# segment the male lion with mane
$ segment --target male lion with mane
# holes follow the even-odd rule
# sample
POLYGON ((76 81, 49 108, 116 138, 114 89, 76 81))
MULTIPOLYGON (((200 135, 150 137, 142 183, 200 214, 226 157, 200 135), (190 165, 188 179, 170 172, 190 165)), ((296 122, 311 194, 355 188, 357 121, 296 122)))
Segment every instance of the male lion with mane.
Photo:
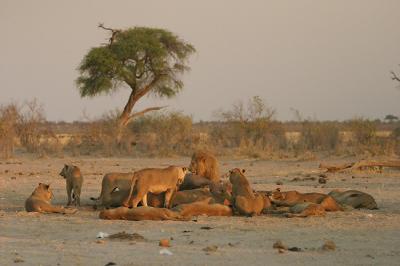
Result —
POLYGON ((189 168, 189 171, 195 174, 206 178, 214 182, 218 182, 220 178, 219 166, 216 157, 209 152, 201 151, 196 151, 192 156, 189 168))

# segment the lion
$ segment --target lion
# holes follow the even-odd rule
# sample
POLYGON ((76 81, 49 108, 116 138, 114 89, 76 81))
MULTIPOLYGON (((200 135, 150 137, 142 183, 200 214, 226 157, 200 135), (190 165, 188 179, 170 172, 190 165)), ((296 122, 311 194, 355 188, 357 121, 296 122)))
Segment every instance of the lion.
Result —
POLYGON ((140 207, 130 209, 126 207, 121 207, 113 209, 104 210, 99 213, 99 218, 103 219, 114 220, 129 220, 133 221, 152 220, 165 220, 186 221, 192 218, 189 216, 183 216, 178 212, 173 211, 165 208, 157 208, 142 206, 140 207))
POLYGON ((206 178, 214 182, 218 182, 220 178, 219 167, 218 162, 215 156, 208 152, 204 151, 196 151, 192 156, 189 168, 189 171, 195 174, 206 178))
POLYGON ((179 190, 190 190, 212 185, 213 183, 211 180, 202 176, 191 173, 187 173, 185 177, 183 183, 179 186, 179 190))
POLYGON ((320 193, 302 193, 295 191, 280 192, 280 189, 277 189, 271 193, 271 200, 274 205, 279 206, 290 206, 288 207, 294 206, 300 203, 308 202, 318 204, 324 205, 323 206, 326 211, 343 211, 343 208, 339 205, 335 199, 330 196, 326 194, 320 193))
POLYGON ((61 176, 66 180, 66 187, 68 199, 67 207, 73 204, 76 206, 80 206, 80 198, 81 190, 83 182, 83 178, 80 171, 79 167, 72 165, 67 165, 66 163, 59 174, 61 176))
POLYGON ((134 175, 129 196, 124 202, 122 206, 131 207, 137 207, 138 203, 141 202, 143 206, 147 206, 147 194, 150 192, 154 194, 159 194, 165 191, 164 207, 168 208, 172 196, 179 186, 182 183, 187 172, 187 167, 170 166, 162 169, 156 168, 148 168, 140 170, 134 173, 134 175))
POLYGON ((244 215, 251 216, 256 215, 260 215, 264 208, 270 207, 269 199, 262 195, 258 193, 254 193, 246 177, 244 176, 245 170, 236 168, 229 171, 229 179, 232 185, 232 203, 234 208, 239 214, 244 215))
POLYGON ((27 212, 51 213, 73 214, 78 210, 74 209, 66 209, 61 206, 53 206, 51 203, 51 199, 53 198, 53 194, 50 188, 50 185, 48 184, 39 183, 31 195, 25 202, 25 208, 27 212))
POLYGON ((332 197, 340 204, 347 206, 349 206, 356 209, 364 208, 373 210, 374 209, 378 209, 378 206, 374 198, 370 195, 366 193, 360 191, 354 190, 342 191, 334 190, 327 194, 332 197))
POLYGON ((285 214, 286 217, 291 218, 296 217, 300 217, 304 218, 310 216, 325 216, 326 214, 325 209, 321 204, 317 204, 309 202, 302 202, 304 203, 299 203, 290 207, 290 212, 285 214))
POLYGON ((94 206, 96 210, 100 205, 106 208, 115 207, 120 207, 129 195, 132 185, 133 178, 135 173, 121 173, 113 172, 105 174, 102 180, 102 184, 100 196, 96 198, 91 197, 90 199, 96 202, 94 206))
POLYGON ((232 216, 232 209, 228 206, 222 204, 214 203, 210 203, 212 200, 211 196, 201 201, 185 204, 180 204, 173 208, 173 210, 179 212, 181 215, 186 216, 197 216, 201 215, 212 216, 232 216))
MULTIPOLYGON (((208 198, 212 198, 212 202, 221 204, 230 205, 231 198, 230 187, 230 182, 224 183, 222 182, 217 184, 212 183, 211 187, 206 187, 188 190, 175 191, 172 196, 168 208, 171 208, 181 204, 186 204, 195 202, 203 200, 208 198)), ((147 202, 148 206, 157 207, 162 207, 165 199, 165 193, 156 194, 148 193, 147 196, 147 202)))

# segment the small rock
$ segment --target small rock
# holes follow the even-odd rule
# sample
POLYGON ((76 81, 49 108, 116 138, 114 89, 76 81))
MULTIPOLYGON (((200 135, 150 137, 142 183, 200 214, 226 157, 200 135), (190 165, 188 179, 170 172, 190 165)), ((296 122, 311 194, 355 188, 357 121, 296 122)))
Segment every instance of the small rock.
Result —
POLYGON ((301 248, 297 247, 292 247, 287 249, 290 251, 295 252, 300 252, 303 250, 301 248))
POLYGON ((105 264, 105 266, 109 266, 118 265, 114 262, 107 262, 109 263, 105 264))
POLYGON ((336 246, 334 242, 330 240, 328 240, 322 245, 321 249, 324 251, 334 251, 336 248, 336 246))
POLYGON ((325 178, 321 177, 318 179, 318 182, 321 184, 325 184, 327 182, 325 178))
POLYGON ((21 258, 15 258, 14 261, 14 263, 21 263, 25 261, 21 258))
POLYGON ((205 230, 210 230, 214 228, 207 226, 203 226, 199 228, 205 230))
POLYGON ((283 185, 283 182, 282 181, 278 181, 277 180, 276 185, 283 185))
POLYGON ((216 245, 213 245, 209 246, 205 247, 207 248, 203 248, 203 251, 209 252, 213 252, 217 251, 218 247, 216 245))
POLYGON ((287 250, 288 248, 287 246, 283 244, 281 240, 276 241, 273 245, 273 248, 276 249, 280 249, 287 250))
POLYGON ((13 176, 9 178, 12 180, 15 180, 16 178, 17 177, 13 176))
POLYGON ((160 250, 159 253, 161 255, 169 255, 169 256, 174 254, 169 250, 165 248, 164 248, 160 250))
POLYGON ((280 254, 285 253, 285 249, 278 249, 278 251, 280 254))
POLYGON ((96 243, 99 244, 104 244, 107 243, 103 240, 96 240, 96 243))
POLYGON ((164 247, 170 247, 170 243, 168 239, 161 239, 159 242, 159 246, 164 247))
POLYGON ((322 174, 317 175, 322 178, 327 178, 327 175, 322 173, 322 174))

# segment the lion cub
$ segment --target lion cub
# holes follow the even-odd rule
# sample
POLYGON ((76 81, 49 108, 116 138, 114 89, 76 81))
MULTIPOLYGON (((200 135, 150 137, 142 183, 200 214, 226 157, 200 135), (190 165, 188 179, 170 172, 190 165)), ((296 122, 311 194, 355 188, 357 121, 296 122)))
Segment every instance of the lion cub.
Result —
POLYGON ((170 203, 171 198, 173 194, 177 189, 180 184, 182 183, 187 172, 187 167, 170 166, 162 169, 156 168, 148 168, 140 170, 134 173, 131 189, 128 199, 124 201, 123 206, 130 207, 136 207, 141 200, 143 206, 147 206, 147 194, 150 192, 154 194, 159 194, 165 192, 164 207, 168 208, 170 203))
POLYGON ((77 166, 65 164, 63 168, 59 174, 61 176, 63 176, 66 181, 66 187, 68 199, 67 207, 73 203, 76 206, 80 206, 80 198, 81 190, 83 182, 83 178, 80 170, 77 166))
POLYGON ((36 187, 30 197, 26 200, 25 204, 25 208, 27 212, 53 213, 61 213, 65 214, 70 213, 74 213, 78 210, 69 210, 59 206, 55 206, 51 205, 51 201, 53 194, 48 184, 39 183, 38 187, 36 187))

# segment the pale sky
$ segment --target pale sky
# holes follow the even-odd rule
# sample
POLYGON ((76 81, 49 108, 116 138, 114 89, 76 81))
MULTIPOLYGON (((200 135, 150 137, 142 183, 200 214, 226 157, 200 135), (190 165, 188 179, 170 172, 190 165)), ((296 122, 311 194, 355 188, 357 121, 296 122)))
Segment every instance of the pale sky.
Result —
POLYGON ((192 70, 184 76, 185 88, 176 98, 168 100, 146 98, 137 106, 137 110, 151 106, 168 105, 170 110, 178 110, 192 116, 196 120, 214 120, 213 112, 221 108, 226 109, 239 100, 258 95, 277 111, 277 119, 284 120, 294 119, 292 108, 299 110, 304 116, 324 120, 342 120, 356 117, 382 118, 387 114, 400 115, 400 90, 390 76, 390 71, 395 69, 400 75, 400 0, 296 0, 256 1, 212 0, 192 1, 186 0, 130 1, 71 0, 65 1, 47 0, 0 0, 0 105, 13 101, 22 102, 36 97, 43 104, 48 119, 70 121, 81 119, 83 111, 95 118, 108 111, 124 105, 130 92, 125 88, 111 96, 81 99, 73 81, 79 76, 76 69, 84 55, 89 49, 107 41, 107 32, 96 27, 99 22, 104 22, 105 26, 122 29, 135 26, 158 27, 168 29, 194 45, 197 50, 190 63, 192 70))

